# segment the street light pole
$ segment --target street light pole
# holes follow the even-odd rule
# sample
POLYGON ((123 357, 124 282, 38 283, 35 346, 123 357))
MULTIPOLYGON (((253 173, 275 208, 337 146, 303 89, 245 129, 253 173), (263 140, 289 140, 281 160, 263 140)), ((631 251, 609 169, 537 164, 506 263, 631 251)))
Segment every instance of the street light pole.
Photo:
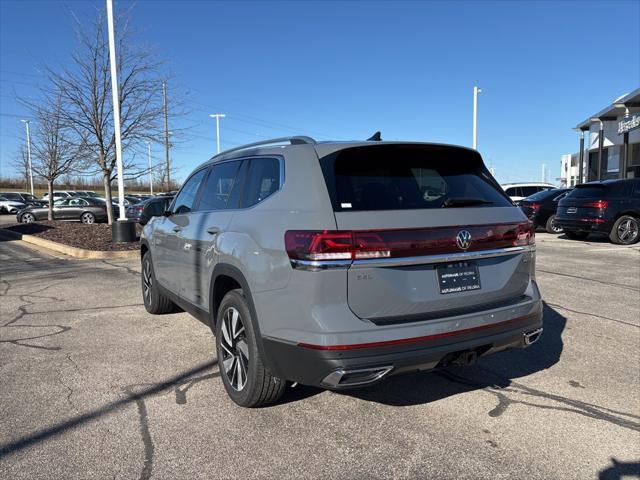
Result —
POLYGON ((209 116, 216 119, 216 137, 217 153, 220 153, 220 140, 219 119, 221 118, 225 118, 226 114, 217 113, 215 114, 210 114, 209 116))
POLYGON ((474 85, 473 90, 473 149, 477 151, 477 124, 478 102, 478 94, 482 92, 480 88, 474 85))
POLYGON ((32 165, 31 152, 30 143, 30 139, 29 120, 21 120, 25 125, 26 129, 27 147, 28 159, 28 163, 30 182, 30 191, 31 195, 34 195, 33 174, 32 165))
POLYGON ((147 141, 148 147, 148 158, 149 176, 149 180, 150 194, 153 195, 153 189, 152 170, 151 149, 151 142, 147 141))
POLYGON ((118 176, 119 210, 119 221, 126 221, 124 202, 124 188, 123 173, 122 154, 121 137, 120 110, 117 75, 117 66, 115 44, 113 13, 113 0, 106 0, 107 7, 109 47, 110 67, 111 72, 112 94, 116 156, 116 164, 118 176))

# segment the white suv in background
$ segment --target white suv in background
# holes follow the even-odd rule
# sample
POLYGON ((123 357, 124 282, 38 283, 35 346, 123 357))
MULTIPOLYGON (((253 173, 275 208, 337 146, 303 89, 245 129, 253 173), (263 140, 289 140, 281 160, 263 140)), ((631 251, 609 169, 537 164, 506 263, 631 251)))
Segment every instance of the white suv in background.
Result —
POLYGON ((558 187, 550 183, 534 182, 529 183, 510 183, 501 185, 506 194, 515 202, 517 202, 538 192, 558 188, 558 187))

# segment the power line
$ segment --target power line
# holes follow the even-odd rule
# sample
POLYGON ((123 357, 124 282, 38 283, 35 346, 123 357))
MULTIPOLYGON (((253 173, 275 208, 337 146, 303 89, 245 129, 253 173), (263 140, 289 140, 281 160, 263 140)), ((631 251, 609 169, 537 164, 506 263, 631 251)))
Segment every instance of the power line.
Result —
POLYGON ((42 76, 44 75, 39 75, 27 73, 13 71, 7 70, 0 70, 0 74, 6 74, 13 75, 26 76, 40 78, 44 77, 42 76))

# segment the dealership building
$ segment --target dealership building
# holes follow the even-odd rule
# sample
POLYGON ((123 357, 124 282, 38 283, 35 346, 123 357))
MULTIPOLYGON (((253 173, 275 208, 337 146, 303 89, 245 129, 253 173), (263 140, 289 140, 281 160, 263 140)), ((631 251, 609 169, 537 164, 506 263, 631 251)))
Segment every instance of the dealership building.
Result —
POLYGON ((563 186, 572 186, 578 183, 597 180, 640 177, 640 87, 632 92, 622 96, 600 111, 591 115, 573 129, 579 133, 579 149, 577 153, 561 156, 561 174, 560 181, 563 186))

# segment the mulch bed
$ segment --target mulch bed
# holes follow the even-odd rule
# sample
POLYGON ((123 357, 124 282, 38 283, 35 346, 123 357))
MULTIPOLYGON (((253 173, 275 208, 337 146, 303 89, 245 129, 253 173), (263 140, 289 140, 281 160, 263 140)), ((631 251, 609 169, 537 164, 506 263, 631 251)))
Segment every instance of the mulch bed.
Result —
MULTIPOLYGON (((43 221, 30 224, 20 224, 2 225, 1 228, 22 234, 31 235, 70 246, 89 250, 100 251, 121 251, 136 250, 140 248, 139 242, 127 243, 112 243, 111 225, 99 223, 91 224, 84 224, 77 222, 51 221, 43 221)), ((137 225, 138 233, 140 233, 140 229, 137 225)))

